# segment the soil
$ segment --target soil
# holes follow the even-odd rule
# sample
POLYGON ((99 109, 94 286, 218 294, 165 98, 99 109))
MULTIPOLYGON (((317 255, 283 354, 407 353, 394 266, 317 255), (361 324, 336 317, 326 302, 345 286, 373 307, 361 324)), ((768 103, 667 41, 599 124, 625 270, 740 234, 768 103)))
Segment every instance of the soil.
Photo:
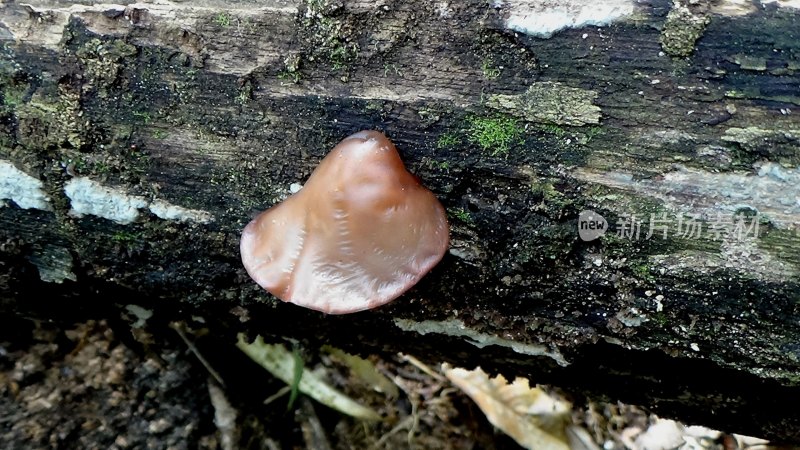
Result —
POLYGON ((92 321, 63 329, 40 323, 17 323, 15 327, 3 327, 0 339, 0 438, 5 449, 58 448, 113 448, 163 448, 178 449, 202 447, 212 448, 213 437, 216 430, 209 418, 213 412, 205 384, 206 374, 195 369, 182 350, 166 349, 147 355, 138 354, 116 338, 113 331, 103 322, 92 321))
MULTIPOLYGON (((63 328, 47 323, 7 318, 0 332, 0 441, 5 449, 56 448, 107 449, 142 448, 153 449, 218 448, 366 448, 377 444, 377 448, 518 448, 509 438, 497 434, 467 398, 442 383, 433 383, 430 378, 414 367, 397 368, 397 376, 407 391, 394 402, 378 406, 387 420, 369 427, 301 397, 289 411, 284 397, 266 405, 243 398, 251 390, 238 383, 228 383, 239 387, 217 390, 229 398, 211 400, 208 385, 219 386, 199 359, 178 339, 155 350, 153 346, 135 350, 136 344, 124 343, 116 335, 129 334, 130 330, 113 330, 106 321, 91 321, 63 328), (225 428, 215 426, 215 411, 219 417, 221 408, 229 408, 235 417, 235 425, 227 437, 225 428)), ((259 367, 252 364, 249 376, 262 382, 255 391, 277 391, 281 386, 259 367)), ((362 393, 362 401, 369 401, 369 393, 362 393)))

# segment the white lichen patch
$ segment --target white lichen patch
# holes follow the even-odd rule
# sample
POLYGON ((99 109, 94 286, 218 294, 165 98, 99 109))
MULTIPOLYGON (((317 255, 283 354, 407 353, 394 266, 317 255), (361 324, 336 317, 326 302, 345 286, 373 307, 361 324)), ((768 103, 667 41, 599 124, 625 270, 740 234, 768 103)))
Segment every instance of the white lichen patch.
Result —
POLYGON ((207 223, 213 220, 213 216, 206 211, 194 210, 175 205, 165 201, 157 199, 151 202, 142 197, 127 194, 123 189, 105 186, 86 177, 76 177, 65 184, 64 191, 71 202, 70 214, 76 217, 81 217, 85 215, 92 215, 107 219, 122 224, 129 224, 136 220, 139 216, 141 209, 148 208, 153 214, 162 219, 186 222, 190 221, 202 223, 207 223))
POLYGON ((558 82, 537 82, 528 87, 524 93, 512 95, 500 94, 492 94, 486 103, 487 106, 521 117, 528 121, 549 124, 579 126, 600 123, 601 109, 592 103, 598 96, 597 92, 569 86, 558 82))
POLYGON ((149 209, 153 214, 162 219, 169 220, 176 220, 182 222, 190 222, 207 223, 213 220, 212 215, 206 211, 190 209, 175 205, 162 200, 155 200, 149 205, 149 209))
MULTIPOLYGON (((40 180, 27 174, 7 161, 0 160, 0 199, 10 200, 22 209, 35 209, 50 210, 49 200, 43 189, 44 185, 40 180)), ((4 206, 5 202, 0 202, 0 207, 4 206)))
POLYGON ((768 218, 775 227, 786 229, 796 229, 800 224, 800 168, 788 168, 772 162, 766 162, 755 165, 756 173, 725 172, 717 173, 677 166, 677 170, 667 173, 662 176, 645 179, 638 179, 631 173, 613 171, 599 172, 581 168, 574 172, 576 179, 634 192, 657 198, 673 210, 714 220, 717 216, 727 217, 744 208, 751 209, 768 218))
POLYGON ((139 209, 146 207, 148 203, 144 198, 130 195, 120 189, 105 186, 86 177, 77 177, 67 182, 64 187, 64 191, 71 202, 71 209, 70 214, 76 217, 81 217, 85 215, 92 215, 114 221, 121 224, 128 224, 136 220, 139 215, 139 209))
POLYGON ((630 0, 609 0, 600 2, 591 0, 564 0, 557 2, 549 0, 510 0, 495 3, 508 14, 504 26, 515 31, 537 37, 548 38, 558 31, 569 28, 579 28, 587 26, 604 26, 627 17, 634 13, 634 2, 630 0))
POLYGON ((469 328, 462 322, 456 319, 451 319, 443 321, 436 321, 428 320, 420 322, 404 319, 395 319, 394 324, 404 331, 415 332, 421 335, 431 333, 442 334, 448 336, 462 338, 467 342, 479 348, 493 345, 508 348, 518 353, 533 356, 544 356, 552 358, 561 366, 565 366, 569 364, 557 349, 551 349, 543 345, 522 343, 479 332, 469 328))
MULTIPOLYGON (((573 174, 581 180, 655 198, 677 218, 687 218, 685 224, 696 221, 695 233, 687 233, 688 225, 682 231, 684 239, 698 239, 702 237, 719 242, 719 250, 709 251, 690 249, 663 255, 650 256, 652 264, 661 268, 664 273, 682 269, 706 273, 720 269, 731 269, 758 276, 765 280, 778 282, 796 277, 800 270, 792 260, 785 258, 780 247, 766 247, 759 244, 764 234, 765 222, 775 229, 800 230, 800 168, 786 168, 774 162, 756 164, 757 173, 714 173, 696 169, 681 168, 658 177, 638 179, 630 173, 612 171, 602 172, 579 169, 573 174), (740 214, 758 214, 758 219, 748 221, 740 214)), ((606 206, 619 212, 626 220, 634 214, 624 202, 610 202, 606 206)), ((638 215, 646 234, 649 220, 660 220, 661 216, 649 217, 638 215)))
POLYGON ((750 0, 719 0, 721 1, 710 2, 712 12, 716 14, 728 16, 741 16, 757 12, 763 8, 776 6, 787 8, 800 9, 800 0, 767 0, 760 2, 754 2, 750 0))

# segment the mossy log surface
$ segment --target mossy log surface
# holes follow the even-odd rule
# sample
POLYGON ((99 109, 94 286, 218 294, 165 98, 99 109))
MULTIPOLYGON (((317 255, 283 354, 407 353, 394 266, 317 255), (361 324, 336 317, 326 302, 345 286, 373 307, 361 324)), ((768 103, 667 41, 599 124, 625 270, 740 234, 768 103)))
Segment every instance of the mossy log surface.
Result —
MULTIPOLYGON (((693 5, 654 0, 620 5, 625 15, 601 27, 587 25, 542 34, 523 22, 554 2, 512 0, 493 6, 489 2, 285 0, 237 2, 234 10, 224 1, 122 2, 111 4, 35 0, 0 4, 0 197, 0 293, 2 312, 58 321, 120 316, 132 303, 154 313, 147 323, 155 330, 173 320, 202 320, 232 347, 237 331, 298 339, 310 347, 326 341, 358 353, 405 351, 431 363, 444 360, 562 386, 572 393, 648 405, 660 414, 737 432, 800 443, 800 210, 800 10, 769 4, 759 7, 730 2, 693 5), (238 242, 241 229, 254 215, 288 196, 291 184, 302 184, 322 157, 342 138, 361 129, 382 129, 395 143, 408 167, 443 201, 451 222, 452 248, 441 263, 404 297, 376 311, 329 317, 279 302, 253 284, 239 262, 238 242), (604 216, 610 228, 599 240, 583 241, 577 232, 581 210, 604 216)), ((564 1, 565 15, 587 2, 564 1)))

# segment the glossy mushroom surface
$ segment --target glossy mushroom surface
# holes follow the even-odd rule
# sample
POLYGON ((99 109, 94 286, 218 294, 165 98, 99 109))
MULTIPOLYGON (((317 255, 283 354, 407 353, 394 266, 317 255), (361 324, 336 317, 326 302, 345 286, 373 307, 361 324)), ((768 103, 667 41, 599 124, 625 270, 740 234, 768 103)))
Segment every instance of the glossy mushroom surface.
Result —
POLYGON ((282 300, 330 314, 350 313, 373 308, 392 301, 414 285, 441 260, 449 245, 449 230, 444 208, 432 193, 420 184, 417 178, 406 170, 394 145, 379 131, 361 131, 342 140, 320 163, 301 190, 284 201, 260 214, 245 227, 240 244, 242 260, 249 275, 261 286, 282 300))

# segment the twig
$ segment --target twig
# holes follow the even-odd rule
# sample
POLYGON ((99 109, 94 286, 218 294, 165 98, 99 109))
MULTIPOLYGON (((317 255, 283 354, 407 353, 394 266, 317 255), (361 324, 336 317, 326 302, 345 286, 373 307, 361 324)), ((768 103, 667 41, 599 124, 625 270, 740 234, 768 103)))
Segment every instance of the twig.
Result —
POLYGON ((422 362, 416 358, 410 355, 400 353, 399 355, 403 361, 407 362, 411 364, 419 369, 428 375, 434 378, 439 381, 446 382, 446 378, 441 375, 422 362))
POLYGON ((263 402, 264 405, 268 405, 282 396, 287 394, 288 393, 292 390, 292 387, 287 385, 283 387, 274 394, 270 396, 266 399, 263 402))
POLYGON ((183 324, 179 322, 170 322, 170 327, 174 329, 192 352, 221 386, 225 388, 225 383, 219 374, 210 364, 199 351, 195 345, 188 339, 183 329, 183 324))

